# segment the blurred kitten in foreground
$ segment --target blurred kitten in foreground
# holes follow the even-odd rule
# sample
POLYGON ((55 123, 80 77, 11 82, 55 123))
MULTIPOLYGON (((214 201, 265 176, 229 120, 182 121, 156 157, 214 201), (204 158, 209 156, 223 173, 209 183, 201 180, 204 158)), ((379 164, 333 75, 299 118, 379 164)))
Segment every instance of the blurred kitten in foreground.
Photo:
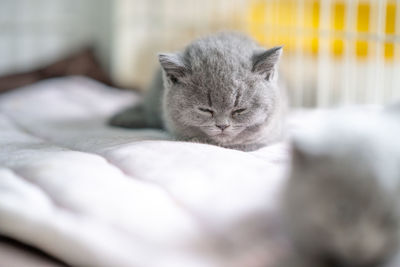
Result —
POLYGON ((307 129, 296 134, 293 143, 292 167, 284 198, 284 212, 285 224, 295 252, 287 262, 283 263, 280 267, 371 267, 382 266, 399 267, 400 262, 393 259, 398 255, 399 231, 399 210, 398 212, 400 180, 400 107, 395 105, 383 111, 345 110, 327 112, 323 118, 307 129))

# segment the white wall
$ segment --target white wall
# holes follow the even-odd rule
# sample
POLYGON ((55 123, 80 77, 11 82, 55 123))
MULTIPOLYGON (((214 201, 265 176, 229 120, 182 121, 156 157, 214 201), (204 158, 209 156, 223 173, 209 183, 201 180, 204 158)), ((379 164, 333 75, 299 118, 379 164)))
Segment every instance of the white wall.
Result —
POLYGON ((55 59, 64 53, 72 51, 76 48, 92 43, 93 41, 97 41, 97 48, 103 63, 108 66, 110 51, 110 12, 112 1, 108 0, 0 0, 0 73, 2 74, 17 71, 27 70, 55 59))
POLYGON ((120 81, 126 84, 137 84, 144 87, 148 82, 157 66, 157 52, 174 51, 180 49, 194 38, 212 32, 229 29, 244 29, 247 25, 242 20, 244 16, 247 0, 117 0, 113 2, 115 6, 113 17, 113 43, 112 47, 113 55, 112 67, 114 76, 120 81))

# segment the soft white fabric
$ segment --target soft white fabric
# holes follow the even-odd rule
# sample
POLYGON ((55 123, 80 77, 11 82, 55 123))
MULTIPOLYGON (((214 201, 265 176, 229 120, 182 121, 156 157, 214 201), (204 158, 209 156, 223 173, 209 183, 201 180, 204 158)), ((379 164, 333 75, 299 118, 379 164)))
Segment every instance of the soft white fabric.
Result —
POLYGON ((106 125, 107 117, 138 98, 134 94, 110 89, 96 82, 80 77, 71 77, 46 81, 2 95, 0 99, 0 233, 35 246, 74 266, 192 267, 270 266, 279 254, 283 241, 279 233, 280 226, 278 213, 279 193, 283 185, 287 163, 287 146, 283 143, 271 146, 249 153, 207 145, 172 141, 164 132, 152 130, 130 130, 113 128, 106 125))

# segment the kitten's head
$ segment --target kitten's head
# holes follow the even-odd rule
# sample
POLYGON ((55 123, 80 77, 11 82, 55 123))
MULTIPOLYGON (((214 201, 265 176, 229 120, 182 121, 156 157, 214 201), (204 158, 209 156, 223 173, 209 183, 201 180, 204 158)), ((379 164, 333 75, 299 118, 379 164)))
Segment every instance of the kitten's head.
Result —
POLYGON ((298 135, 293 144, 292 166, 286 194, 285 193, 287 224, 295 244, 299 251, 321 263, 317 266, 334 266, 373 267, 386 260, 397 246, 398 238, 399 220, 397 208, 397 189, 399 177, 399 166, 400 150, 389 143, 395 134, 385 132, 388 128, 380 122, 379 116, 363 115, 350 118, 348 113, 336 118, 328 117, 324 118, 324 125, 314 125, 317 129, 312 133, 298 135))
POLYGON ((220 34, 197 40, 187 47, 182 53, 170 54, 159 54, 159 60, 164 72, 164 82, 165 92, 164 111, 165 119, 170 130, 179 136, 187 138, 197 138, 221 145, 239 144, 250 140, 271 116, 276 108, 279 94, 276 87, 277 73, 277 64, 283 47, 277 47, 267 50, 259 48, 252 40, 240 35, 232 34, 220 34))

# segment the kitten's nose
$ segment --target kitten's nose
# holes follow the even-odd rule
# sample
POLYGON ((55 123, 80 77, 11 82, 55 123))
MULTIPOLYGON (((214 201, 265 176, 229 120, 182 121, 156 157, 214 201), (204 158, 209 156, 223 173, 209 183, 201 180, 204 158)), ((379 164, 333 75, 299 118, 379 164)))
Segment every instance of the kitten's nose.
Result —
POLYGON ((231 125, 225 124, 221 125, 216 125, 216 127, 220 128, 222 131, 230 126, 231 125))

